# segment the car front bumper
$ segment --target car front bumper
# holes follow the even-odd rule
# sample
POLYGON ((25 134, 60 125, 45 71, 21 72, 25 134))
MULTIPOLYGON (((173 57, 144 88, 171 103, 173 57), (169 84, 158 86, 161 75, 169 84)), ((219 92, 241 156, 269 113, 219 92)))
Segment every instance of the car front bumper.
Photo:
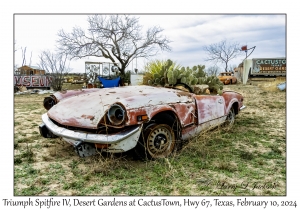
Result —
POLYGON ((67 129, 63 127, 58 126, 52 122, 48 116, 46 112, 42 117, 43 124, 39 125, 40 134, 44 137, 48 138, 55 137, 61 137, 67 142, 71 144, 75 147, 84 143, 88 143, 98 145, 110 145, 101 150, 103 151, 116 153, 119 152, 124 152, 129 150, 135 147, 138 141, 142 129, 142 125, 139 125, 125 129, 123 131, 112 134, 96 134, 86 133, 82 131, 75 131, 67 129))
POLYGON ((247 107, 243 105, 243 106, 240 107, 240 111, 241 111, 247 107))

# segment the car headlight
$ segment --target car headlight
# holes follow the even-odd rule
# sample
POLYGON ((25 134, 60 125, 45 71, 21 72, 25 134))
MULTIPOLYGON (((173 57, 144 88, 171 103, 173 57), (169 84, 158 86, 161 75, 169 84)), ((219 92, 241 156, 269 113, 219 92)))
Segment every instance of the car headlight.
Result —
POLYGON ((109 109, 107 115, 110 122, 111 123, 114 125, 119 125, 123 123, 125 119, 125 111, 123 107, 118 104, 113 104, 109 109))
POLYGON ((56 101, 54 97, 50 96, 49 97, 45 97, 43 103, 43 105, 46 110, 50 110, 56 103, 56 101))

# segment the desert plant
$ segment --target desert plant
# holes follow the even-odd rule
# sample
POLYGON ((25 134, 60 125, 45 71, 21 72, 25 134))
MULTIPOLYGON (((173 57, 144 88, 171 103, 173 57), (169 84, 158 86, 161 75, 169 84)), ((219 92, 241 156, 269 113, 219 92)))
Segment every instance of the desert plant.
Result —
POLYGON ((209 88, 208 88, 211 93, 213 93, 221 95, 222 93, 223 87, 223 83, 217 78, 219 77, 212 75, 214 76, 210 76, 203 78, 204 77, 198 79, 199 84, 204 84, 208 85, 209 88))
POLYGON ((190 86, 198 84, 198 78, 201 77, 205 77, 206 74, 205 74, 204 70, 205 66, 203 65, 197 65, 199 66, 195 66, 191 69, 188 67, 182 67, 180 70, 179 68, 175 69, 170 68, 167 73, 168 85, 174 85, 178 83, 184 83, 190 86))
POLYGON ((173 71, 175 68, 175 70, 179 70, 181 67, 181 65, 176 63, 169 59, 167 60, 157 60, 151 61, 145 65, 144 70, 145 70, 145 74, 143 79, 143 83, 144 85, 148 85, 163 86, 168 83, 168 79, 167 74, 169 71, 169 70, 173 71))
POLYGON ((191 67, 193 68, 187 67, 182 67, 179 65, 177 65, 169 59, 166 61, 158 60, 148 63, 146 67, 145 66, 146 73, 144 77, 143 84, 147 85, 162 86, 173 86, 179 83, 183 83, 190 87, 191 90, 193 90, 195 85, 208 85, 209 92, 216 94, 222 94, 223 84, 216 76, 207 76, 204 65, 199 65, 191 67))

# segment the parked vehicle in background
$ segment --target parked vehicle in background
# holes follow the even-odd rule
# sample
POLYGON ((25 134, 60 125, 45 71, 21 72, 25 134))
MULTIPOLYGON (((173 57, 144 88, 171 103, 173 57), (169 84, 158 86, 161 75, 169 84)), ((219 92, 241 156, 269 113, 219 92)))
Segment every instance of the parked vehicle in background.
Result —
POLYGON ((234 73, 228 72, 223 72, 219 74, 218 77, 221 82, 223 82, 224 85, 232 84, 236 84, 237 82, 237 78, 232 74, 234 73))

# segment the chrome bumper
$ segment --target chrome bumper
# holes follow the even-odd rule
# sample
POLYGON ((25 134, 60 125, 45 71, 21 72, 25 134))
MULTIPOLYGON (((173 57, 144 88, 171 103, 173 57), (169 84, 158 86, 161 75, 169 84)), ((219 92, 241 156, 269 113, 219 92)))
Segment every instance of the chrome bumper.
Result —
POLYGON ((91 134, 78 131, 74 131, 61 127, 58 126, 51 121, 47 114, 48 113, 46 113, 42 115, 42 120, 45 125, 54 135, 68 139, 72 139, 72 140, 85 142, 103 144, 115 144, 127 139, 132 136, 139 136, 141 132, 142 128, 142 124, 137 126, 132 128, 132 127, 123 131, 113 134, 91 134))
POLYGON ((246 108, 246 106, 242 105, 244 106, 240 107, 240 111, 246 108))

